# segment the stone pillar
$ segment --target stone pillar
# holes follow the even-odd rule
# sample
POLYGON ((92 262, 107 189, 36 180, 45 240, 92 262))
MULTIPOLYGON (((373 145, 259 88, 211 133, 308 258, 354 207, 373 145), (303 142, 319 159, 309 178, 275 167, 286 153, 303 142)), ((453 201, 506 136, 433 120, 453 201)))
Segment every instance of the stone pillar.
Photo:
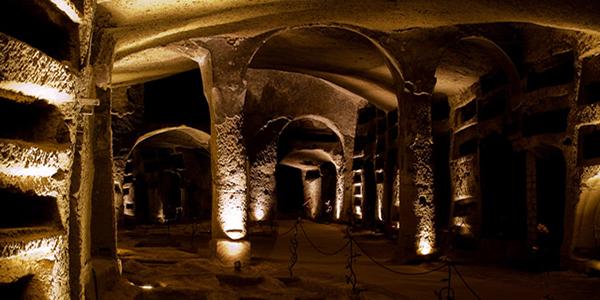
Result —
POLYGON ((70 197, 69 240, 70 261, 69 266, 71 299, 85 299, 85 293, 88 288, 91 281, 91 266, 90 261, 91 257, 90 248, 91 208, 92 198, 93 178, 94 174, 93 157, 92 120, 91 116, 80 113, 76 118, 76 128, 74 144, 74 150, 69 197, 70 197))
POLYGON ((227 266, 231 266, 238 261, 244 263, 250 259, 250 243, 245 239, 247 234, 248 203, 247 190, 248 159, 242 133, 244 119, 243 110, 247 88, 244 78, 244 71, 256 45, 244 39, 221 37, 196 39, 183 42, 171 46, 199 63, 206 97, 208 99, 211 116, 211 164, 213 180, 213 190, 211 256, 227 266))
POLYGON ((399 215, 400 223, 399 246, 399 255, 401 260, 412 260, 416 255, 428 255, 434 251, 435 243, 435 236, 434 219, 435 213, 433 201, 433 174, 431 158, 432 152, 431 119, 429 93, 413 93, 405 90, 400 93, 399 100, 399 118, 398 159, 400 171, 400 210, 399 215))
POLYGON ((94 159, 94 178, 92 208, 92 225, 91 229, 92 245, 92 255, 105 257, 116 258, 116 228, 113 189, 112 158, 112 140, 110 107, 111 93, 110 89, 105 89, 97 88, 96 93, 101 103, 95 108, 93 125, 94 135, 93 143, 94 159))

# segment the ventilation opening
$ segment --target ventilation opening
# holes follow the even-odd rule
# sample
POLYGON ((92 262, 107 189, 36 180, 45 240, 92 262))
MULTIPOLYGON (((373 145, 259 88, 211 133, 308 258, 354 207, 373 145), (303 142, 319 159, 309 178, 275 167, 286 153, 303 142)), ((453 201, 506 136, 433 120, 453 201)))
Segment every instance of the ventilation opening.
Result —
POLYGON ((560 133, 565 132, 567 128, 569 109, 561 109, 552 111, 537 113, 526 116, 525 117, 523 125, 523 132, 524 136, 529 136, 541 134, 560 133))
POLYGON ((58 212, 55 198, 46 196, 40 196, 29 194, 25 194, 7 190, 0 190, 0 198, 4 203, 3 208, 0 212, 0 228, 6 229, 11 228, 38 227, 56 225, 58 218, 58 212))
POLYGON ((574 63, 575 60, 573 51, 566 52, 554 55, 554 56, 535 67, 529 72, 527 82, 527 90, 531 91, 546 87, 555 86, 570 83, 573 79, 575 70, 574 63))
POLYGON ((22 41, 43 52, 55 59, 62 62, 66 62, 75 69, 79 68, 78 60, 79 52, 78 46, 79 42, 78 28, 77 24, 72 22, 69 18, 48 1, 38 0, 8 0, 3 2, 2 12, 0 14, 0 31, 22 41))
MULTIPOLYGON (((0 295, 2 295, 3 299, 28 299, 27 291, 31 281, 34 276, 30 274, 22 277, 12 282, 8 283, 0 283, 0 295)), ((31 296, 33 295, 28 295, 31 296)))
POLYGON ((18 139, 26 141, 39 142, 49 142, 66 143, 69 139, 69 134, 62 114, 57 108, 42 101, 38 101, 28 104, 19 103, 0 97, 0 138, 11 139, 18 139))

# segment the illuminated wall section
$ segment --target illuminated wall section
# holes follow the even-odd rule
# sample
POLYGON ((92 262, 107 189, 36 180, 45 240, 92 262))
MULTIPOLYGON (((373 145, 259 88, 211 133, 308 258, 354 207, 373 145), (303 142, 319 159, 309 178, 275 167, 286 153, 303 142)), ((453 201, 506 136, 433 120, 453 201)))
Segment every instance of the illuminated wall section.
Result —
MULTIPOLYGON (((307 170, 302 170, 302 175, 304 179, 303 185, 305 202, 308 205, 307 210, 309 216, 313 219, 317 217, 319 212, 322 208, 320 207, 322 194, 321 188, 322 186, 322 177, 314 178, 307 178, 306 173, 307 175, 307 170)), ((317 172, 319 170, 313 170, 317 172)))
POLYGON ((256 160, 251 163, 250 172, 250 199, 251 199, 249 207, 250 211, 250 216, 252 221, 263 221, 268 220, 271 216, 275 199, 275 171, 277 163, 277 159, 276 140, 273 140, 263 149, 257 154, 256 160))
POLYGON ((246 184, 246 177, 247 159, 241 136, 240 129, 242 125, 242 116, 226 117, 223 123, 215 124, 216 135, 213 140, 217 143, 216 156, 215 154, 217 166, 214 184, 217 198, 216 207, 213 207, 214 216, 218 220, 218 224, 225 235, 231 239, 236 240, 243 238, 246 234, 247 209, 246 184))
MULTIPOLYGON (((71 212, 71 204, 76 209, 81 209, 79 199, 84 197, 77 188, 75 195, 71 194, 71 173, 79 166, 72 166, 75 153, 82 150, 74 147, 78 129, 82 131, 82 108, 80 104, 80 95, 87 95, 86 74, 91 75, 88 69, 75 73, 61 61, 5 33, 0 34, 0 195, 5 204, 0 229, 0 282, 6 284, 23 279, 27 284, 22 296, 26 299, 70 299, 71 274, 80 271, 75 267, 70 271, 69 249, 73 249, 76 258, 88 263, 87 250, 70 245, 70 235, 78 231, 70 226, 71 222, 76 223, 84 212, 71 212)), ((77 241, 85 242, 85 237, 79 235, 77 241)), ((79 57, 74 57, 73 61, 79 61, 79 57)), ((58 48, 63 45, 51 45, 58 48)), ((34 37, 29 42, 36 42, 34 37)))

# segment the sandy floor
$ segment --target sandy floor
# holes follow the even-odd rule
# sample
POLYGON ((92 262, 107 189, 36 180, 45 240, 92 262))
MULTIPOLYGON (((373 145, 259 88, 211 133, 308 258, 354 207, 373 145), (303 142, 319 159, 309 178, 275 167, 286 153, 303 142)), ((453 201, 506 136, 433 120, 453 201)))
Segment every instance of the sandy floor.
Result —
MULTIPOLYGON (((119 235, 119 255, 123 263, 123 278, 112 290, 104 292, 101 299, 331 299, 347 299, 353 297, 351 285, 346 283, 346 276, 351 274, 346 267, 349 253, 349 247, 334 255, 326 256, 314 250, 301 231, 298 232, 298 260, 293 269, 294 280, 289 279, 288 263, 290 255, 289 246, 293 231, 277 238, 259 233, 251 235, 253 257, 251 262, 239 272, 213 264, 208 258, 208 239, 207 225, 193 227, 180 225, 173 228, 139 228, 134 231, 121 231, 119 235)), ((600 299, 600 278, 591 278, 571 272, 531 273, 486 266, 472 266, 458 265, 458 269, 468 283, 482 299, 543 299, 547 296, 551 299, 600 299)), ((376 265, 363 255, 357 258, 354 267, 359 289, 358 299, 438 299, 435 293, 447 285, 447 268, 424 275, 412 276, 395 274, 376 265)), ((412 273, 430 270, 441 264, 436 262, 412 266, 396 265, 391 262, 395 247, 390 241, 368 234, 356 235, 356 240, 367 253, 393 270, 412 273)), ((344 238, 345 226, 332 224, 328 225, 304 221, 304 227, 309 238, 324 252, 333 252, 348 242, 344 238)), ((454 272, 451 283, 458 299, 476 299, 458 279, 454 272)), ((293 221, 281 221, 279 231, 280 235, 293 225, 293 221)))

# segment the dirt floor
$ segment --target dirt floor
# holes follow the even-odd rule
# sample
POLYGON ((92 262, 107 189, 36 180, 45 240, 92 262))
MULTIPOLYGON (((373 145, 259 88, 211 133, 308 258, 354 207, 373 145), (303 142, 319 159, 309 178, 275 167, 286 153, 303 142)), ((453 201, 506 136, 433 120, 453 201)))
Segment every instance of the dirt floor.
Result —
MULTIPOLYGON (((357 283, 354 295, 347 278, 351 273, 347 267, 350 250, 349 244, 337 254, 329 255, 348 244, 345 234, 345 226, 334 224, 319 224, 303 220, 303 227, 310 240, 319 250, 314 248, 299 227, 297 235, 297 261, 293 268, 293 278, 289 275, 290 249, 290 239, 294 236, 293 221, 279 221, 278 237, 256 231, 249 236, 252 246, 252 261, 238 272, 232 267, 222 267, 210 261, 208 250, 208 224, 192 225, 179 225, 172 227, 138 227, 134 230, 120 230, 119 235, 119 256, 122 261, 123 276, 116 286, 102 294, 101 299, 338 299, 446 299, 444 290, 444 297, 440 298, 435 294, 447 285, 448 269, 439 261, 413 265, 399 265, 392 262, 395 245, 383 237, 365 232, 353 234, 358 245, 378 262, 397 272, 418 273, 438 269, 423 275, 402 275, 391 272, 375 264, 363 254, 355 258, 353 269, 357 283)), ((534 273, 490 266, 457 265, 458 270, 475 293, 482 299, 600 299, 600 279, 572 272, 534 273)), ((477 299, 453 272, 450 283, 457 299, 477 299)), ((359 254, 360 250, 353 244, 352 253, 359 254)))

